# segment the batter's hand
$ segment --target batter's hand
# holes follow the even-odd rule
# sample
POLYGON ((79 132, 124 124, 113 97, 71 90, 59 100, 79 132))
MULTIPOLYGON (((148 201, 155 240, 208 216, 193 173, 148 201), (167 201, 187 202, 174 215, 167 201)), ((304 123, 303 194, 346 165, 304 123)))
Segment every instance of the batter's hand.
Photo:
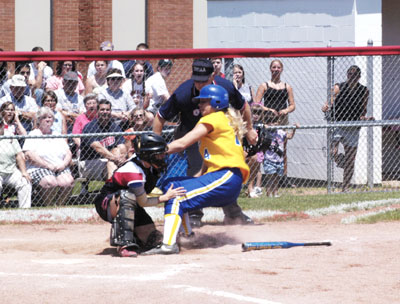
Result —
POLYGON ((255 129, 253 129, 249 130, 246 134, 246 138, 248 142, 252 145, 255 145, 257 143, 258 135, 255 129))

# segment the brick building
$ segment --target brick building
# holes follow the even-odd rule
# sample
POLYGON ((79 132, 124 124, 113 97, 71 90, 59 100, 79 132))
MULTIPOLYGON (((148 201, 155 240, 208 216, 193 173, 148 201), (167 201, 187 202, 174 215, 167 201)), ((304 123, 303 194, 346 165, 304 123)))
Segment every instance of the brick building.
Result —
POLYGON ((0 38, 0 47, 8 51, 29 51, 35 46, 40 45, 46 50, 62 51, 71 49, 80 50, 97 50, 101 42, 105 40, 112 40, 117 50, 134 50, 137 44, 141 42, 147 42, 152 49, 194 48, 193 29, 193 23, 194 7, 199 7, 199 3, 206 7, 206 1, 180 0, 89 0, 1 0, 0 12, 1 16, 0 22, 3 32, 0 38))

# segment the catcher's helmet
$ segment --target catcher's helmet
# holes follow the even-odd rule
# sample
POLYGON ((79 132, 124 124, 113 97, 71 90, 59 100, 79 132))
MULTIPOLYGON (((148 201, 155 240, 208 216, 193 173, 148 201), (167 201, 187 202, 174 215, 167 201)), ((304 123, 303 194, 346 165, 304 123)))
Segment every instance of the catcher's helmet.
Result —
POLYGON ((144 133, 146 134, 137 135, 134 140, 134 146, 135 152, 139 159, 145 161, 149 162, 151 164, 156 166, 160 169, 164 170, 167 165, 166 161, 166 157, 161 155, 167 151, 167 144, 163 137, 154 133, 144 133))
POLYGON ((215 109, 219 110, 224 109, 229 107, 229 97, 228 93, 225 88, 222 87, 217 85, 207 85, 200 90, 200 95, 194 98, 195 100, 202 99, 211 99, 210 101, 210 105, 215 109))

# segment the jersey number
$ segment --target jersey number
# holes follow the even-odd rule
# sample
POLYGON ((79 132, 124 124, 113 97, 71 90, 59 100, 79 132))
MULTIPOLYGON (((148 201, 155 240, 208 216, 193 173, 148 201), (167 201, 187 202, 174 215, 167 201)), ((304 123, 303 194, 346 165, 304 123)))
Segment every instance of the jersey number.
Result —
POLYGON ((210 153, 209 155, 208 149, 204 149, 204 159, 205 159, 209 160, 210 158, 210 153))

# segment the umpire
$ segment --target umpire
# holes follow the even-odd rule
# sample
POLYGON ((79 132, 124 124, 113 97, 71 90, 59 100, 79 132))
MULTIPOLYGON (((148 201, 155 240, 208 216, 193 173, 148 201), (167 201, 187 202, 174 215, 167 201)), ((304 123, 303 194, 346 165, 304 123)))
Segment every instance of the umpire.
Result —
MULTIPOLYGON (((214 74, 214 67, 210 60, 206 59, 195 59, 192 65, 192 77, 181 84, 164 104, 160 108, 153 123, 153 131, 160 135, 165 122, 173 120, 178 114, 180 118, 180 124, 175 133, 175 139, 180 138, 194 128, 201 116, 201 114, 197 103, 192 102, 192 99, 200 94, 200 90, 205 86, 211 84, 216 84, 225 88, 228 92, 230 105, 241 112, 244 120, 247 124, 248 131, 246 137, 249 142, 255 144, 257 140, 257 133, 252 129, 251 111, 249 106, 245 101, 240 93, 231 82, 221 77, 214 74)), ((225 215, 224 220, 224 224, 240 224, 245 225, 254 223, 251 219, 243 213, 239 205, 235 202, 227 206, 222 207, 225 215)), ((194 176, 202 169, 202 159, 197 142, 186 149, 188 165, 187 176, 194 176)), ((190 222, 192 226, 200 226, 203 214, 202 210, 197 210, 190 213, 190 222)))

